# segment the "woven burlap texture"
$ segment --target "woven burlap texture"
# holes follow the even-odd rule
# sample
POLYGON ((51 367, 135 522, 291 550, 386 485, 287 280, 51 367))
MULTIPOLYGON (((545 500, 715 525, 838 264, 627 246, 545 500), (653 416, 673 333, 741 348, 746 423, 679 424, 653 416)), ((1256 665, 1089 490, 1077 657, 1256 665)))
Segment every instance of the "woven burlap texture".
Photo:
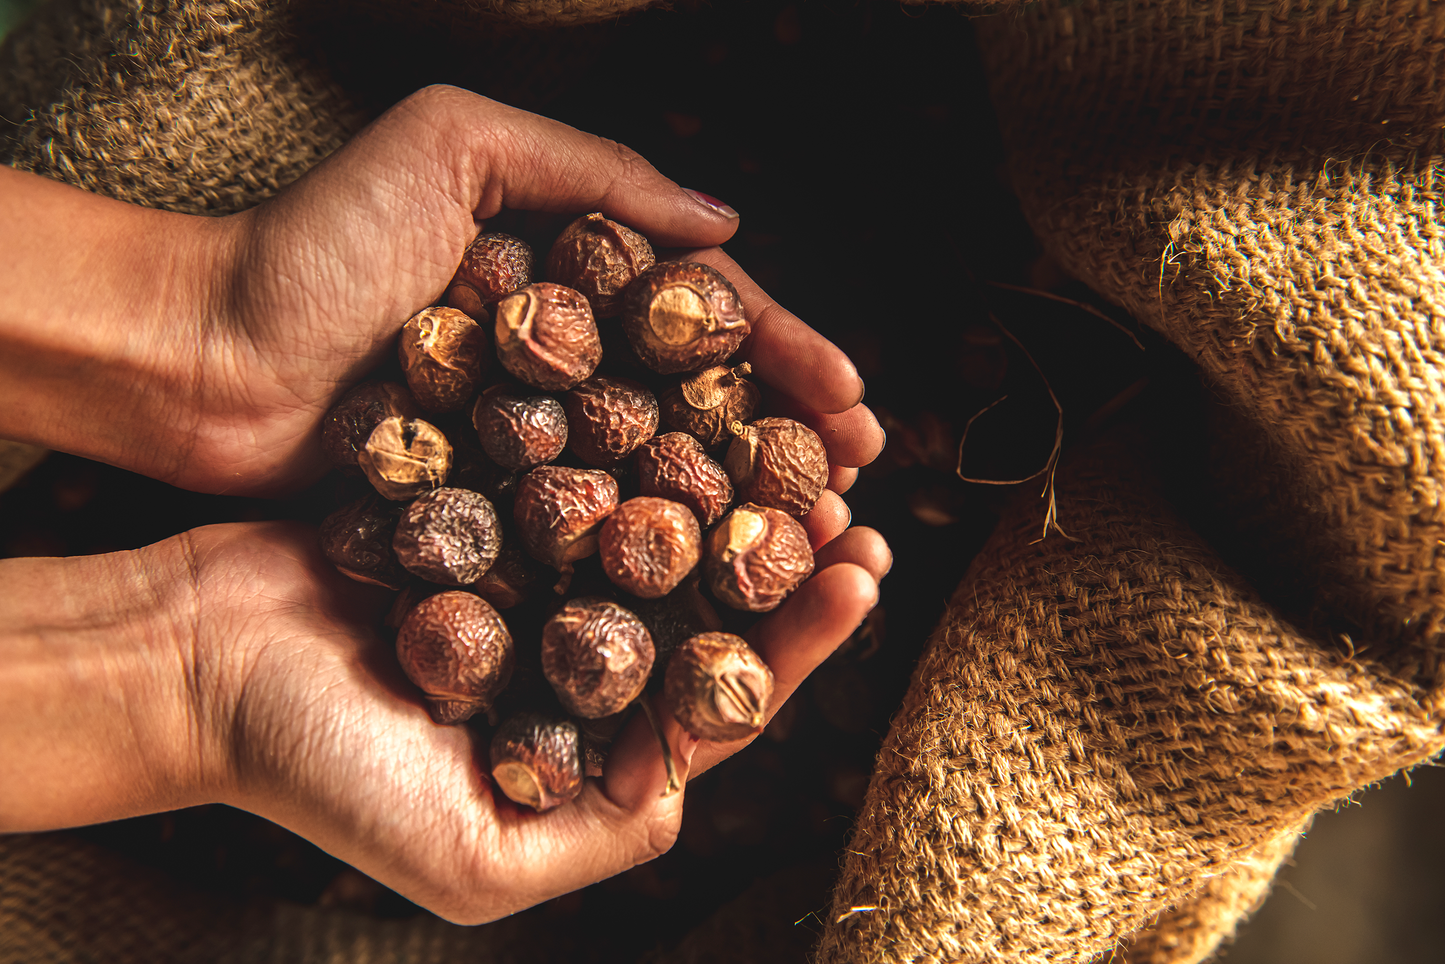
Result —
POLYGON ((885 743, 845 863, 818 959, 828 961, 1082 962, 1106 954, 1205 887, 1217 888, 1153 933, 1138 934, 1136 961, 1198 961, 1256 899, 1310 814, 1360 787, 1432 756, 1445 746, 1435 681, 1401 677, 1409 657, 1367 659, 1303 636, 1269 607, 1176 515, 1148 470, 1137 463, 1138 441, 1112 439, 1085 452, 1057 476, 1059 520, 1077 542, 1055 534, 1041 542, 1037 493, 1023 493, 971 567, 919 666, 885 743))
POLYGON ((1210 454, 1219 507, 1245 523, 1219 540, 1247 549, 1245 568, 1291 618, 1284 618, 1155 499, 1141 497, 1104 465, 1060 483, 1062 523, 1080 544, 1056 537, 1037 547, 1037 502, 1002 529, 954 600, 884 748, 835 901, 821 961, 1075 961, 1117 949, 1131 961, 1200 961, 1258 899, 1301 822, 1317 808, 1440 749, 1442 574, 1445 261, 1439 216, 1445 6, 1428 3, 1049 1, 980 23, 980 39, 1023 208, 1050 255, 1187 351, 1228 406, 1210 454))

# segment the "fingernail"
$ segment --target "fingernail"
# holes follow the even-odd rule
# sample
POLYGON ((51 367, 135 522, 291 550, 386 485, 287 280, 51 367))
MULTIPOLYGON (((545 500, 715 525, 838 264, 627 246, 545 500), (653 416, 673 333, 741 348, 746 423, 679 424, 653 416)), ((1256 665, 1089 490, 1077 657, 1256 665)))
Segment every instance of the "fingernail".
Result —
POLYGON ((682 189, 687 193, 702 204, 730 219, 739 217, 738 212, 723 202, 704 193, 690 189, 682 189))

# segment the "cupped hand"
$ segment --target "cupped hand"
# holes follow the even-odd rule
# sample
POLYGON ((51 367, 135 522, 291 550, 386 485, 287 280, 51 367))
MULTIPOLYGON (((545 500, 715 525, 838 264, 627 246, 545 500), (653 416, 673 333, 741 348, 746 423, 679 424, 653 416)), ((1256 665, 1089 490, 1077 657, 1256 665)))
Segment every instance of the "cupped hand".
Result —
MULTIPOLYGON (((540 815, 495 792, 486 772, 486 748, 467 727, 436 725, 374 627, 386 594, 338 576, 319 554, 313 529, 298 525, 263 523, 205 527, 181 537, 196 593, 176 622, 191 643, 188 674, 194 682, 196 725, 211 761, 203 768, 219 799, 281 823, 443 917, 460 922, 487 921, 610 876, 667 851, 678 833, 684 794, 663 795, 666 776, 656 739, 640 716, 617 738, 600 779, 590 779, 575 801, 540 815)), ((840 520, 825 514, 808 521, 809 534, 820 543, 819 572, 776 612, 758 624, 752 640, 778 676, 770 716, 812 668, 850 634, 877 600, 877 582, 891 562, 881 539, 871 530, 854 529, 835 539, 840 520)), ((697 743, 664 714, 663 724, 681 773, 698 772, 745 745, 697 743)))
MULTIPOLYGON (((184 487, 233 492, 278 492, 309 482, 325 470, 316 440, 323 415, 342 393, 393 350, 395 334, 410 315, 440 298, 471 238, 502 209, 571 213, 598 210, 640 231, 662 247, 714 245, 732 236, 738 218, 672 183, 626 147, 461 90, 442 87, 412 95, 278 197, 230 220, 218 281, 209 295, 219 322, 208 331, 187 444, 179 447, 176 462, 158 473, 184 487)), ((757 328, 749 351, 762 380, 786 386, 802 408, 820 413, 856 412, 867 425, 859 445, 837 446, 840 465, 861 466, 881 449, 881 432, 859 403, 863 384, 844 354, 772 302, 716 249, 700 254, 737 282, 757 328)))

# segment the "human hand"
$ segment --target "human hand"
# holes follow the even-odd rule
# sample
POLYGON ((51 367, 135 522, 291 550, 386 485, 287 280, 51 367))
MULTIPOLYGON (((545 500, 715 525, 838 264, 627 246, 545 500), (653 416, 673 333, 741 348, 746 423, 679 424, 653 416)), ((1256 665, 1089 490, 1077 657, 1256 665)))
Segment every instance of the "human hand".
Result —
MULTIPOLYGON (((619 145, 455 88, 436 87, 412 95, 274 199, 240 215, 212 220, 145 210, 85 194, 29 175, 0 170, 0 219, 0 264, 10 264, 11 295, 0 309, 0 339, 14 350, 0 353, 0 434, 95 457, 190 489, 237 494, 278 494, 303 486, 325 471, 318 439, 323 415, 342 393, 389 353, 403 321, 442 294, 466 246, 486 221, 505 209, 562 212, 603 211, 667 247, 712 246, 731 237, 738 219, 664 178, 636 154, 619 145)), ((835 464, 838 491, 882 448, 882 432, 860 401, 863 383, 844 354, 771 301, 718 250, 697 254, 735 280, 756 330, 745 350, 760 378, 795 398, 801 418, 820 429, 835 464)))
MULTIPOLYGON (((4 560, 0 575, 28 593, 0 600, 0 682, 9 698, 0 702, 0 748, 14 777, 0 788, 0 831, 47 829, 214 800, 247 809, 288 827, 436 913, 461 923, 489 920, 610 876, 668 850, 679 829, 683 794, 661 795, 667 779, 655 737, 639 717, 614 742, 604 773, 568 805, 539 815, 496 794, 486 774, 486 748, 468 727, 435 725, 375 626, 388 594, 341 577, 321 558, 313 529, 290 523, 208 526, 136 552, 62 560, 4 560), (42 584, 66 596, 40 602, 42 584), (32 687, 53 679, 57 692, 32 687)), ((759 623, 751 639, 777 675, 770 716, 807 673, 848 635, 871 607, 890 558, 876 533, 859 529, 837 539, 824 519, 807 522, 818 549, 818 571, 782 608, 759 623)), ((682 774, 695 773, 742 747, 693 741, 665 713, 663 725, 682 774)))

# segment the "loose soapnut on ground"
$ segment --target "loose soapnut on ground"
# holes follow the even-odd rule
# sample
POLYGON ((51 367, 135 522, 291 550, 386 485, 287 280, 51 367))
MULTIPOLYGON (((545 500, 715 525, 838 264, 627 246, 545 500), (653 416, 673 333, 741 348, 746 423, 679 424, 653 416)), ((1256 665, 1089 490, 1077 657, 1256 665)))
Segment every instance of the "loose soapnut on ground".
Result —
POLYGON ((490 568, 500 552, 502 539, 501 525, 492 503, 480 493, 464 489, 443 487, 421 495, 406 508, 397 524, 392 544, 398 559, 407 570, 420 577, 439 584, 459 586, 475 582, 490 568))
POLYGON ((534 255, 530 246, 519 238, 503 233, 485 233, 478 236, 467 248, 446 295, 448 305, 466 313, 482 324, 487 321, 486 308, 511 292, 531 284, 534 279, 534 255))
POLYGON ((472 411, 472 421, 484 451, 496 463, 514 471, 526 471, 554 460, 565 450, 568 437, 568 422, 562 404, 552 397, 544 395, 527 396, 517 385, 498 385, 485 390, 477 399, 472 411))
POLYGON ((328 413, 323 423, 322 444, 324 454, 332 465, 343 468, 356 468, 360 454, 372 432, 381 421, 391 417, 413 419, 422 415, 420 407, 403 383, 383 381, 366 381, 357 385, 347 392, 328 413))
POLYGON ((696 370, 718 365, 732 354, 751 331, 736 290, 719 271, 697 262, 662 262, 640 274, 625 292, 622 319, 630 343, 644 364, 662 374, 696 370))
POLYGON ((723 742, 735 741, 761 732, 774 686, 774 675, 764 661, 738 636, 723 632, 710 632, 690 637, 672 653, 665 675, 664 701, 683 728, 697 738, 723 742))
POLYGON ((639 490, 642 495, 669 499, 687 506, 695 515, 702 526, 707 527, 720 518, 734 497, 733 486, 722 466, 707 456, 702 445, 692 436, 679 431, 655 436, 644 443, 637 449, 636 462, 639 490))
POLYGON ((368 438, 358 458, 358 465, 381 495, 394 501, 405 501, 444 485, 451 467, 452 447, 440 429, 425 420, 390 417, 379 422, 368 438))
POLYGON ((509 718, 499 727, 490 744, 491 773, 495 783, 509 799, 543 813, 575 798, 582 790, 584 773, 581 738, 577 726, 571 721, 533 712, 523 712, 509 718))
POLYGON ((579 292, 556 284, 541 282, 522 288, 499 301, 495 308, 495 333, 497 354, 504 368, 522 382, 545 391, 567 390, 590 376, 601 360, 601 343, 590 306, 579 292))
POLYGON ((620 311, 623 290, 642 272, 657 261, 650 243, 640 234, 598 213, 591 213, 571 223, 554 242, 547 259, 547 280, 578 290, 587 298, 596 318, 611 318, 620 311))
POLYGON ((738 507, 718 524, 708 538, 703 556, 705 578, 714 595, 727 605, 740 610, 766 612, 775 609, 813 572, 815 564, 807 533, 798 521, 783 511, 749 503, 738 507))
POLYGON ((618 604, 599 597, 583 597, 566 603, 543 625, 541 655, 544 675, 568 711, 583 718, 599 718, 622 710, 643 691, 654 663, 655 653, 650 634, 638 617, 618 604))
POLYGON ((622 503, 604 522, 599 537, 599 549, 604 573, 619 588, 645 599, 657 599, 670 593, 697 566, 701 553, 701 532, 696 518, 687 507, 677 502, 655 497, 638 497, 622 503))
POLYGON ((751 373, 751 364, 744 362, 734 367, 714 366, 683 378, 680 383, 664 391, 659 399, 662 419, 670 428, 693 435, 705 449, 714 449, 734 436, 729 430, 734 423, 746 423, 752 419, 760 403, 760 390, 744 377, 751 373))
POLYGON ((514 659, 513 641, 504 621, 491 605, 471 593, 453 590, 430 596, 412 608, 399 626, 395 650, 405 675, 426 694, 428 709, 435 722, 447 724, 460 722, 488 709, 510 680, 514 659))
POLYGON ((445 307, 429 307, 414 315, 402 328, 398 344, 398 355, 410 390, 423 409, 435 413, 454 411, 460 408, 472 397, 483 374, 488 346, 485 330, 471 316, 457 309, 445 307))
POLYGON ((729 447, 723 465, 736 487, 739 498, 801 517, 810 511, 826 487, 830 475, 827 452, 819 436, 808 427, 789 418, 762 418, 749 425, 735 424, 732 429, 736 437, 729 447))
POLYGON ((601 467, 613 465, 630 455, 644 442, 655 434, 659 423, 658 400, 647 387, 630 379, 605 376, 595 376, 582 382, 563 396, 562 403, 565 410, 569 433, 568 446, 578 458, 590 465, 601 467))

